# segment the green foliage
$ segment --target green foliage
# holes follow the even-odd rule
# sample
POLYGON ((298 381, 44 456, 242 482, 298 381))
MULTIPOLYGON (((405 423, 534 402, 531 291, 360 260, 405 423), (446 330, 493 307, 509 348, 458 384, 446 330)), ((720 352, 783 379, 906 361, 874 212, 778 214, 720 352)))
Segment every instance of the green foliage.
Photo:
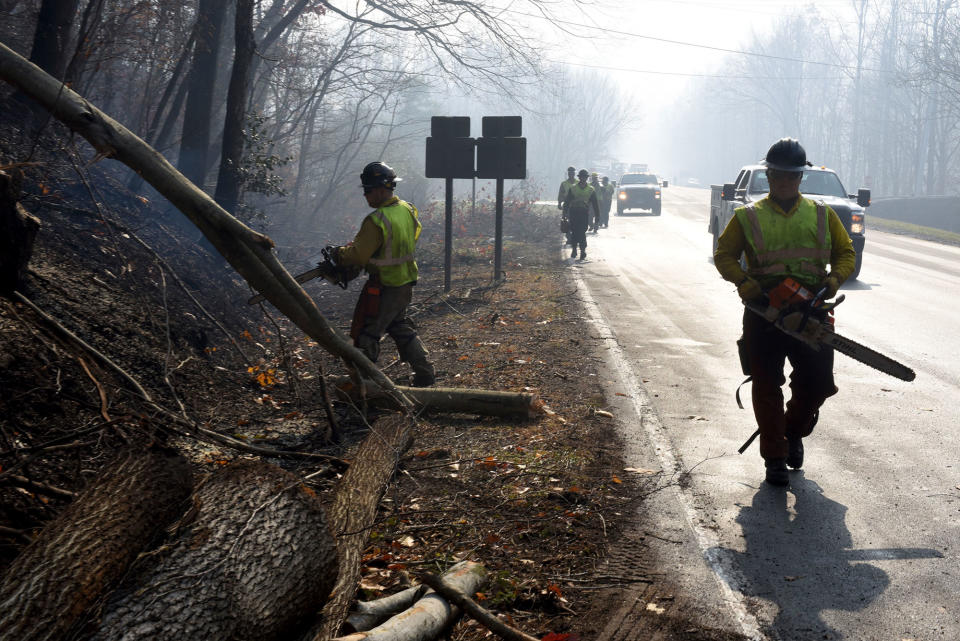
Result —
POLYGON ((266 221, 266 215, 263 211, 245 202, 244 195, 253 193, 265 196, 285 196, 287 193, 283 186, 283 177, 276 173, 278 169, 283 167, 292 161, 292 156, 280 157, 272 153, 273 141, 265 137, 264 124, 267 119, 263 114, 253 113, 248 116, 247 126, 243 131, 245 152, 238 173, 241 196, 237 214, 240 219, 248 222, 255 220, 266 221))

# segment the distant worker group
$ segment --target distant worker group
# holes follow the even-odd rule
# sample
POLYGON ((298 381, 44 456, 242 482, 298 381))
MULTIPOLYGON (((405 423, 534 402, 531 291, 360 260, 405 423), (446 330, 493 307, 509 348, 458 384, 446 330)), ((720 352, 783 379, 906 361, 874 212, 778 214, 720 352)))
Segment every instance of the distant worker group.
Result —
POLYGON ((609 224, 609 214, 617 184, 606 176, 601 177, 595 172, 591 173, 584 169, 577 170, 571 165, 567 170, 567 177, 560 185, 557 199, 559 208, 562 212, 562 227, 565 231, 568 245, 572 246, 571 258, 578 258, 585 261, 587 242, 586 235, 588 231, 598 233, 600 228, 607 228, 609 224))

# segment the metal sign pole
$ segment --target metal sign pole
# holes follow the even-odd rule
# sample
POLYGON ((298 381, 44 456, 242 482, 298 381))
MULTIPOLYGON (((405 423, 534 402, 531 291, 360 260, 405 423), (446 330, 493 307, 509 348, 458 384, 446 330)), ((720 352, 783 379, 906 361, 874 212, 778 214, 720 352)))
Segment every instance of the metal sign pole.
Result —
POLYGON ((451 289, 452 244, 452 221, 453 189, 453 178, 449 177, 445 179, 445 212, 444 235, 444 291, 448 293, 451 289))
POLYGON ((499 281, 501 277, 502 240, 503 232, 503 198, 504 178, 496 178, 496 209, 495 232, 495 247, 494 270, 494 281, 499 281))
POLYGON ((472 180, 472 204, 471 215, 475 220, 476 212, 476 179, 475 176, 472 180))

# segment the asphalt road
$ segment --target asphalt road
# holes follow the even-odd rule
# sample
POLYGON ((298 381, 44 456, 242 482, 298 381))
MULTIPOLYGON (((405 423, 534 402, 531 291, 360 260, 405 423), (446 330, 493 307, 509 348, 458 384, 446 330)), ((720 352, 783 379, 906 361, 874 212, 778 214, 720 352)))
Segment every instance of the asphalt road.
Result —
POLYGON ((835 371, 839 394, 826 401, 815 433, 806 440, 806 464, 785 491, 762 484, 763 468, 756 443, 742 456, 736 450, 756 427, 749 407, 749 383, 741 391, 747 410, 738 409, 733 394, 742 379, 734 343, 739 334, 742 309, 733 286, 721 280, 712 263, 707 225, 709 189, 670 187, 664 190, 663 215, 611 215, 609 228, 589 237, 588 262, 570 262, 599 333, 608 333, 609 387, 613 405, 634 398, 634 415, 621 410, 628 445, 627 460, 649 465, 651 456, 671 473, 692 469, 676 495, 677 509, 663 508, 664 528, 687 529, 689 545, 677 548, 671 561, 692 577, 704 609, 728 608, 735 629, 755 638, 922 641, 960 638, 960 440, 955 436, 960 420, 960 249, 869 230, 861 277, 840 289, 848 298, 837 310, 837 332, 906 363, 918 373, 914 383, 901 382, 838 354, 835 371))

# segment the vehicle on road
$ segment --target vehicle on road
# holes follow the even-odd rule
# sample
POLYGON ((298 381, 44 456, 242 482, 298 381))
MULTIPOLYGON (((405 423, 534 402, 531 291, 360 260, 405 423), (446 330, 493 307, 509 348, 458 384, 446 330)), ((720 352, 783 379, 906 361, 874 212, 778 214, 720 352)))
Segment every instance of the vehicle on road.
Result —
POLYGON ((661 184, 655 173, 626 173, 621 176, 617 188, 617 216, 621 215, 631 209, 645 209, 658 216, 661 214, 661 184))
MULTIPOLYGON (((804 171, 800 191, 803 196, 823 202, 835 211, 852 239, 856 255, 856 266, 851 278, 856 279, 860 273, 865 239, 865 209, 870 203, 870 189, 860 189, 856 195, 848 194, 836 173, 825 167, 813 167, 804 171)), ((735 209, 764 198, 770 192, 766 174, 766 167, 761 165, 750 165, 742 168, 735 182, 722 185, 711 185, 711 199, 708 230, 712 235, 713 242, 712 249, 716 250, 717 240, 734 214, 735 209)))

